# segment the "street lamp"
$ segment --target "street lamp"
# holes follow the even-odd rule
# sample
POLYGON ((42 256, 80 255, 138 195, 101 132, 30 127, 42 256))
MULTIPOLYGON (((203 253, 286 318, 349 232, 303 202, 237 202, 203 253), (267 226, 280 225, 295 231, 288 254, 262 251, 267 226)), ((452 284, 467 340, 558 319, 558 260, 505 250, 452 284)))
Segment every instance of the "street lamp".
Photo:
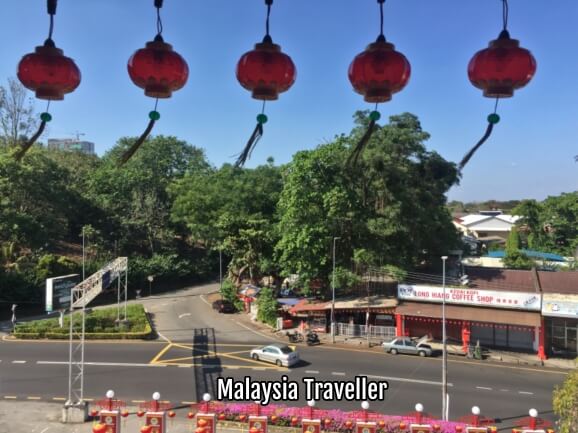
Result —
POLYGON ((152 282, 154 281, 154 277, 153 275, 149 275, 147 278, 147 279, 149 283, 149 297, 151 296, 152 292, 152 282))
POLYGON ((333 261, 332 284, 332 295, 331 318, 331 327, 332 343, 335 343, 335 319, 334 315, 335 303, 335 265, 336 245, 336 241, 342 238, 339 237, 333 237, 333 261))
POLYGON ((417 424, 421 424, 422 420, 422 415, 424 408, 424 407, 421 403, 417 403, 415 406, 416 414, 416 422, 417 424))
POLYGON ((363 412, 363 422, 367 422, 368 418, 368 410, 370 406, 369 402, 367 401, 362 401, 361 405, 363 412))
POLYGON ((473 425, 474 427, 478 427, 479 425, 479 420, 481 411, 479 407, 477 406, 473 406, 471 410, 473 415, 473 425))
POLYGON ((316 403, 315 400, 309 400, 308 402, 307 400, 308 410, 308 418, 311 419, 313 418, 313 409, 316 403))
POLYGON ((448 419, 448 411, 447 378, 447 363, 446 330, 446 310, 445 306, 446 294, 446 284, 445 280, 446 274, 446 261, 449 256, 442 256, 442 282, 443 288, 442 311, 442 341, 443 347, 442 378, 442 420, 447 421, 448 419))
POLYGON ((536 430, 537 422, 538 411, 535 409, 533 408, 529 410, 530 420, 530 429, 532 430, 536 430))

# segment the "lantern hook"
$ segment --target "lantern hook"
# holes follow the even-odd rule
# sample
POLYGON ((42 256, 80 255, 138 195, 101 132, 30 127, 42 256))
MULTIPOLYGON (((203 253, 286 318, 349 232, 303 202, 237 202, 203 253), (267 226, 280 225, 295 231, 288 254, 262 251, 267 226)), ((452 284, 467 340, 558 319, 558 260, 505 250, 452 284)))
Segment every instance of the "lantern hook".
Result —
POLYGON ((57 2, 57 0, 47 0, 47 13, 48 13, 50 17, 49 32, 47 42, 52 40, 52 36, 54 27, 54 16, 56 12, 57 2))
POLYGON ((378 38, 378 40, 379 42, 382 38, 384 42, 385 41, 384 32, 383 34, 384 21, 383 6, 386 0, 377 0, 378 3, 380 8, 380 34, 378 38))
MULTIPOLYGON (((163 0, 154 0, 154 7, 156 8, 157 12, 157 37, 160 37, 162 33, 163 29, 162 21, 160 15, 160 9, 162 8, 163 4, 163 0)), ((155 37, 155 41, 157 40, 155 37)), ((162 37, 160 40, 162 41, 162 37)))
POLYGON ((271 6, 274 0, 265 0, 265 3, 267 7, 266 24, 266 37, 269 37, 270 40, 269 27, 270 16, 271 6))
POLYGON ((502 0, 502 6, 503 26, 503 30, 506 30, 507 28, 509 11, 508 0, 502 0))

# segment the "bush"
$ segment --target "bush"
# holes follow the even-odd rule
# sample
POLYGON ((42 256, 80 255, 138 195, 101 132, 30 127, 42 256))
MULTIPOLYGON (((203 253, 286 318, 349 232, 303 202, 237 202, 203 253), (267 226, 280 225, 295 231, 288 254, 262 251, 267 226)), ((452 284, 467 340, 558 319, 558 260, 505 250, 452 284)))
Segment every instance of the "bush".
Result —
MULTIPOLYGON (((145 338, 149 337, 152 332, 144 307, 140 304, 127 305, 127 314, 128 328, 120 325, 116 322, 117 314, 117 307, 94 310, 89 314, 86 315, 85 322, 86 339, 145 338)), ((57 318, 34 321, 17 325, 14 333, 15 337, 27 339, 30 338, 34 339, 41 338, 69 338, 70 316, 65 316, 62 329, 60 328, 57 318)), ((77 312, 75 316, 81 314, 77 312)), ((121 308, 121 317, 123 312, 121 308)))
POLYGON ((257 302, 258 308, 257 319, 263 322, 273 326, 276 324, 277 314, 277 301, 275 297, 271 288, 266 287, 261 290, 257 302))

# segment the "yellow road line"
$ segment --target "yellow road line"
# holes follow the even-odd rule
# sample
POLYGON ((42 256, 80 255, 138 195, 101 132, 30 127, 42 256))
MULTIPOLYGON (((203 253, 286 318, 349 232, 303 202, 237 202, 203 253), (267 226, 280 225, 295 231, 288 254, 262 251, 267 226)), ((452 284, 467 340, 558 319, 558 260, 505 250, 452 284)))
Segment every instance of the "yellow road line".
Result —
POLYGON ((27 396, 27 400, 41 400, 41 397, 35 396, 27 396))
POLYGON ((85 401, 89 401, 90 402, 95 400, 92 398, 84 398, 85 401))
POLYGON ((62 397, 53 397, 52 400, 59 401, 66 401, 66 398, 62 397))
POLYGON ((161 357, 171 348, 172 344, 173 343, 168 343, 164 348, 159 351, 156 355, 149 363, 150 364, 155 364, 158 360, 161 357))
MULTIPOLYGON (((157 364, 162 364, 166 363, 183 361, 190 360, 199 359, 203 359, 205 355, 199 355, 201 356, 197 356, 185 357, 168 359, 164 359, 157 361, 157 364)), ((214 357, 213 357, 209 359, 214 359, 214 357)))

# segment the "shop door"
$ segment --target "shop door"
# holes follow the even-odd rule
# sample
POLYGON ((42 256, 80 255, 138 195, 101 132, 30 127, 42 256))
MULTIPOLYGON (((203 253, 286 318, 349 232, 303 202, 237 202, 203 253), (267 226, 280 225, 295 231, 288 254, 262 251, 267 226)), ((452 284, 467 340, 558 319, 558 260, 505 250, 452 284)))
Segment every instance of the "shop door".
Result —
POLYGON ((576 354, 578 351, 577 330, 577 328, 566 327, 566 347, 569 352, 576 354))

